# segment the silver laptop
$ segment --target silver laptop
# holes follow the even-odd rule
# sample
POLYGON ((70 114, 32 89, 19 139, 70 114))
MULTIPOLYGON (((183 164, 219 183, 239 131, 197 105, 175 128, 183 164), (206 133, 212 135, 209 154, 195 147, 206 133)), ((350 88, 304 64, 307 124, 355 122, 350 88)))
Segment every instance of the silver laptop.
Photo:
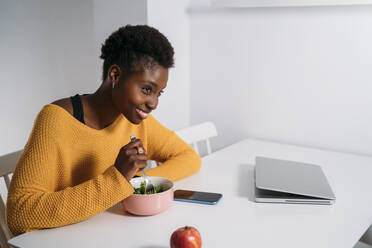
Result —
POLYGON ((312 164, 307 164, 298 162, 261 157, 256 157, 255 176, 255 198, 256 202, 276 203, 313 204, 333 204, 336 198, 320 166, 312 164))

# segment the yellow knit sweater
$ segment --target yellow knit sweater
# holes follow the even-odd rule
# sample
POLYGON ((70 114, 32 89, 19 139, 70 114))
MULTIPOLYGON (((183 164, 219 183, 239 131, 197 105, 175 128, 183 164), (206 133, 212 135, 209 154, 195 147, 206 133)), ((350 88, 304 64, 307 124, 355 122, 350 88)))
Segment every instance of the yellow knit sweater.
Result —
POLYGON ((26 232, 40 229, 57 227, 78 222, 94 216, 133 194, 134 190, 130 184, 113 165, 121 147, 129 143, 131 134, 141 139, 149 159, 164 162, 159 166, 147 171, 147 175, 164 177, 174 180, 181 179, 198 171, 201 165, 201 159, 194 150, 173 132, 163 126, 151 115, 138 125, 133 125, 122 114, 109 126, 101 130, 92 129, 80 122, 62 108, 53 104, 47 104, 40 112, 37 117, 31 134, 15 170, 8 193, 7 206, 7 219, 10 230, 16 235, 26 232))

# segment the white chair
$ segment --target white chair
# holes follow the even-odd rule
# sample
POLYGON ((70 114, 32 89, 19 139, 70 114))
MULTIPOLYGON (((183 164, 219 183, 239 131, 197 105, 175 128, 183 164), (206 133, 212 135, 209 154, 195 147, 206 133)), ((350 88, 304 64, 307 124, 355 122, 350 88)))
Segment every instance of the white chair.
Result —
POLYGON ((358 242, 353 248, 371 248, 372 246, 371 246, 367 244, 362 242, 358 242))
MULTIPOLYGON (((7 154, 0 156, 0 177, 3 177, 4 179, 7 190, 9 189, 10 184, 10 180, 9 176, 14 170, 20 157, 23 150, 20 150, 15 152, 7 154)), ((13 237, 13 236, 9 229, 7 225, 6 218, 6 207, 5 203, 0 194, 0 241, 1 247, 10 247, 7 243, 8 240, 13 237)))
POLYGON ((372 224, 369 228, 364 234, 361 238, 359 242, 364 244, 364 247, 368 247, 365 245, 369 245, 370 248, 372 248, 372 224))
POLYGON ((182 138, 186 143, 190 144, 194 147, 195 151, 199 153, 200 154, 198 147, 198 142, 205 140, 206 142, 207 149, 207 153, 211 155, 212 151, 209 139, 213 137, 217 136, 217 130, 213 122, 205 122, 200 124, 195 125, 176 131, 176 134, 182 138))

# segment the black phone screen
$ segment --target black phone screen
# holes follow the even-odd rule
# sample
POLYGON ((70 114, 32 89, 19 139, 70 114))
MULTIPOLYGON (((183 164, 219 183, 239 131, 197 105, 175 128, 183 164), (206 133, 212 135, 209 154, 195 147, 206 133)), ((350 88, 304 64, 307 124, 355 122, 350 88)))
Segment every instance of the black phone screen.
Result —
POLYGON ((204 192, 197 191, 183 190, 177 190, 174 192, 174 196, 175 200, 195 202, 202 203, 210 204, 214 204, 218 202, 218 201, 222 196, 223 195, 218 193, 204 192))

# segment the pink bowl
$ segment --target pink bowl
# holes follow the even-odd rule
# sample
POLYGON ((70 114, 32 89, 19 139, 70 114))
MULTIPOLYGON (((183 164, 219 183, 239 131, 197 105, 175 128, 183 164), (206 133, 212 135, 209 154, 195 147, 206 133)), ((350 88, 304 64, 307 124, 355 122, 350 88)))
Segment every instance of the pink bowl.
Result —
MULTIPOLYGON (((160 193, 145 195, 138 194, 134 194, 124 199, 122 202, 124 209, 128 212, 135 215, 154 215, 162 212, 168 209, 172 203, 174 195, 173 190, 174 192, 173 182, 168 179, 160 177, 148 177, 154 186, 161 185, 164 191, 160 193)), ((135 178, 131 178, 130 182, 134 188, 139 188, 141 183, 145 179, 142 177, 135 178)))

